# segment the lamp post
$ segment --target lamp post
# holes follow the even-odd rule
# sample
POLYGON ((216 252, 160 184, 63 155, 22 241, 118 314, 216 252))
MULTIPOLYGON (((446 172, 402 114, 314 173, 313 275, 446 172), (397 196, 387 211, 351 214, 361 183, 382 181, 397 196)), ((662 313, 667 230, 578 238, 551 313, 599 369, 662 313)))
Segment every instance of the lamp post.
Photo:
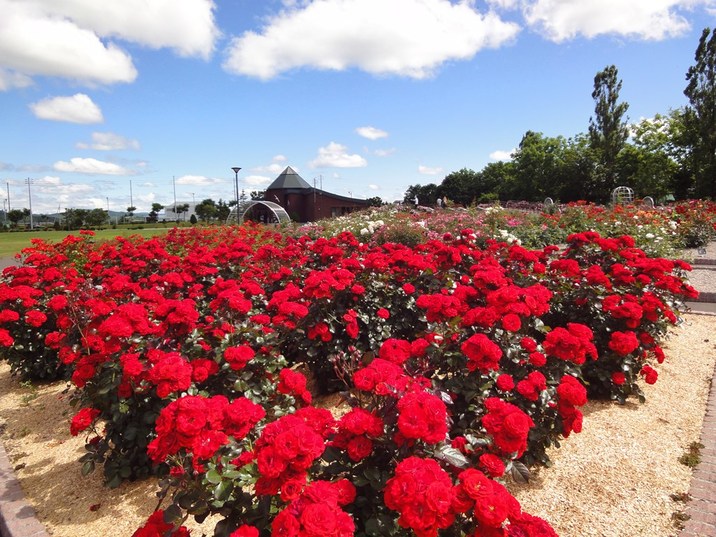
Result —
POLYGON ((238 172, 242 169, 239 167, 231 167, 232 171, 234 171, 235 175, 235 196, 237 216, 237 222, 240 226, 241 220, 239 202, 239 197, 238 176, 238 172))

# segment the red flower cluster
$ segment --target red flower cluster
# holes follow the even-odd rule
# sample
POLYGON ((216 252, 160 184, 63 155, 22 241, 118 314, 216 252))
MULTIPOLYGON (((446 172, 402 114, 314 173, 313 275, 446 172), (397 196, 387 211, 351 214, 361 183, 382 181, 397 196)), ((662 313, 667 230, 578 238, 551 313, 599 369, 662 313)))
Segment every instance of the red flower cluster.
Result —
POLYGON ((578 365, 583 364, 588 356, 596 360, 597 358, 597 350, 593 343, 593 333, 587 326, 577 323, 568 323, 567 328, 557 327, 550 331, 547 335, 543 344, 545 351, 548 355, 554 356, 562 360, 570 361, 578 365))
POLYGON ((484 405, 487 412, 482 419, 482 424, 485 429, 493 438, 494 443, 506 456, 515 452, 519 458, 527 448, 527 439, 530 428, 534 426, 533 420, 518 407, 495 397, 485 399, 484 405))
POLYGON ((302 488, 306 480, 306 472, 313 463, 325 451, 325 440, 333 429, 334 421, 329 411, 309 407, 298 411, 294 414, 282 417, 268 424, 263 430, 255 445, 255 454, 260 477, 256 484, 256 493, 260 495, 273 495, 281 491, 283 498, 292 499, 295 494, 290 492, 302 488))
POLYGON ((353 537, 355 529, 352 517, 340 508, 354 502, 356 492, 352 484, 346 478, 336 482, 316 481, 307 486, 301 495, 295 499, 284 509, 278 513, 272 523, 272 535, 287 537, 353 537))
POLYGON ((173 525, 164 521, 164 511, 160 509, 151 514, 145 525, 134 532, 132 537, 189 537, 190 533, 188 529, 184 526, 177 528, 173 525))
POLYGON ((340 449, 345 449, 348 455, 351 460, 357 462, 370 455, 373 449, 373 440, 381 436, 384 430, 384 424, 382 419, 378 416, 362 408, 357 407, 352 409, 348 413, 341 417, 337 425, 338 432, 333 439, 331 445, 340 449))
POLYGON ((439 529, 449 528, 455 519, 453 482, 450 477, 435 460, 416 457, 410 457, 398 463, 393 477, 387 481, 384 492, 384 500, 387 507, 400 513, 398 523, 401 527, 411 529, 419 537, 437 537, 439 529))
POLYGON ((199 396, 185 396, 171 403, 162 410, 156 422, 156 437, 149 444, 147 451, 154 462, 162 462, 169 456, 177 453, 180 449, 184 449, 194 457, 192 461, 196 468, 200 467, 199 459, 207 459, 213 456, 220 447, 228 443, 230 436, 237 440, 243 439, 265 415, 264 408, 243 397, 230 402, 225 396, 216 396, 208 398, 199 396))

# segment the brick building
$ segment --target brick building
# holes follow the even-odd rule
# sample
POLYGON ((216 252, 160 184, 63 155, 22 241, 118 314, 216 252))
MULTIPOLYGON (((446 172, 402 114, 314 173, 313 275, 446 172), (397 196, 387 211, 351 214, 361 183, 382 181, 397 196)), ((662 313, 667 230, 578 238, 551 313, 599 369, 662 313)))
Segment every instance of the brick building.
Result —
MULTIPOLYGON (((278 203, 285 210, 293 221, 302 222, 311 222, 324 218, 340 216, 369 206, 369 202, 366 200, 336 195, 311 186, 289 166, 267 187, 263 199, 268 202, 278 203)), ((260 206, 255 206, 253 211, 249 213, 251 218, 261 219, 260 206)))

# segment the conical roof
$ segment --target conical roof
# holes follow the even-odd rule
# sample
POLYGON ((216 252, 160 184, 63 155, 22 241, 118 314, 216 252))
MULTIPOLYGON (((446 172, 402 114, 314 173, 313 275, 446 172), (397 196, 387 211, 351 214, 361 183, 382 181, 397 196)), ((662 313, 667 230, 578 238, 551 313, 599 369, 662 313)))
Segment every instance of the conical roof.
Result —
POLYGON ((289 165, 265 190, 292 189, 311 189, 312 187, 294 170, 289 165))

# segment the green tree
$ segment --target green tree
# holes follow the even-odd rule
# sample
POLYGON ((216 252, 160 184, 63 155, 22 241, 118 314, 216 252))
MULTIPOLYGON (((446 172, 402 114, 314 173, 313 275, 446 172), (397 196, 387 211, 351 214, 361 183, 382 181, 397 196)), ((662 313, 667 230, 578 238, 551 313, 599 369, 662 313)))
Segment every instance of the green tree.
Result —
POLYGON ((595 75, 592 97, 595 101, 595 116, 589 120, 589 131, 590 143, 598 158, 599 166, 597 170, 596 185, 597 194, 606 198, 614 187, 618 186, 619 178, 617 174, 617 156, 624 146, 629 134, 627 121, 624 117, 628 108, 628 104, 624 102, 618 102, 622 83, 618 78, 618 69, 612 64, 595 75))
POLYGON ((83 225, 90 228, 96 228, 107 224, 108 220, 108 213, 105 209, 97 208, 86 212, 84 216, 84 220, 83 225))
POLYGON ((147 221, 149 222, 153 222, 153 223, 158 221, 158 214, 164 207, 164 205, 154 202, 156 203, 152 203, 152 208, 149 214, 148 213, 147 221))
POLYGON ((698 197, 710 197, 716 199, 716 31, 712 32, 709 28, 704 28, 695 55, 695 64, 689 68, 686 75, 687 85, 684 92, 690 103, 686 110, 686 124, 692 135, 691 144, 691 157, 694 180, 694 194, 698 197))
POLYGON ((23 209, 13 209, 7 212, 7 217, 11 222, 13 227, 17 227, 18 223, 25 217, 23 209))
POLYGON ((90 211, 85 209, 78 209, 66 208, 64 216, 64 227, 69 230, 73 230, 80 229, 84 226, 86 217, 90 211))
POLYGON ((514 164, 510 161, 507 162, 499 161, 489 163, 480 171, 477 174, 474 185, 474 192, 477 203, 488 203, 493 202, 499 199, 506 186, 510 184, 514 175, 514 164))
POLYGON ((216 206, 217 210, 216 218, 221 222, 225 222, 229 216, 231 209, 230 205, 225 202, 221 199, 219 199, 216 206))
POLYGON ((674 190, 675 177, 679 170, 679 164, 676 159, 680 153, 674 144, 671 132, 671 123, 669 117, 658 114, 653 119, 644 119, 637 124, 632 125, 634 144, 626 144, 618 158, 621 177, 627 178, 637 197, 651 196, 655 199, 662 199, 674 190))
POLYGON ((438 194, 448 199, 457 204, 467 206, 477 201, 480 193, 479 188, 479 173, 471 169, 463 168, 461 170, 448 174, 443 180, 440 186, 438 194))
POLYGON ((366 202, 367 201, 371 207, 379 207, 383 205, 384 204, 383 200, 380 197, 376 196, 375 197, 367 198, 366 202))
POLYGON ((581 200, 596 201, 603 201, 595 186, 595 180, 596 158, 587 134, 581 133, 566 141, 566 146, 564 147, 562 175, 560 179, 558 191, 552 196, 553 200, 565 202, 581 200))
MULTIPOLYGON (((177 215, 177 219, 180 214, 182 214, 188 212, 190 207, 188 203, 183 203, 185 204, 179 204, 175 206, 175 211, 174 211, 177 215)), ((185 216, 183 220, 186 220, 185 216)))
POLYGON ((566 146, 566 140, 562 137, 546 137, 541 133, 528 131, 523 137, 517 150, 513 156, 513 177, 512 181, 505 190, 506 198, 531 201, 541 201, 548 197, 558 197, 564 170, 564 154, 566 146))
POLYGON ((194 212, 201 221, 208 222, 214 218, 217 214, 218 210, 215 202, 211 199, 204 199, 201 203, 196 205, 194 209, 194 212))
POLYGON ((416 196, 420 205, 425 206, 435 205, 438 197, 438 186, 433 183, 430 183, 426 185, 420 185, 418 184, 409 186, 404 196, 404 203, 411 204, 415 204, 416 196))

